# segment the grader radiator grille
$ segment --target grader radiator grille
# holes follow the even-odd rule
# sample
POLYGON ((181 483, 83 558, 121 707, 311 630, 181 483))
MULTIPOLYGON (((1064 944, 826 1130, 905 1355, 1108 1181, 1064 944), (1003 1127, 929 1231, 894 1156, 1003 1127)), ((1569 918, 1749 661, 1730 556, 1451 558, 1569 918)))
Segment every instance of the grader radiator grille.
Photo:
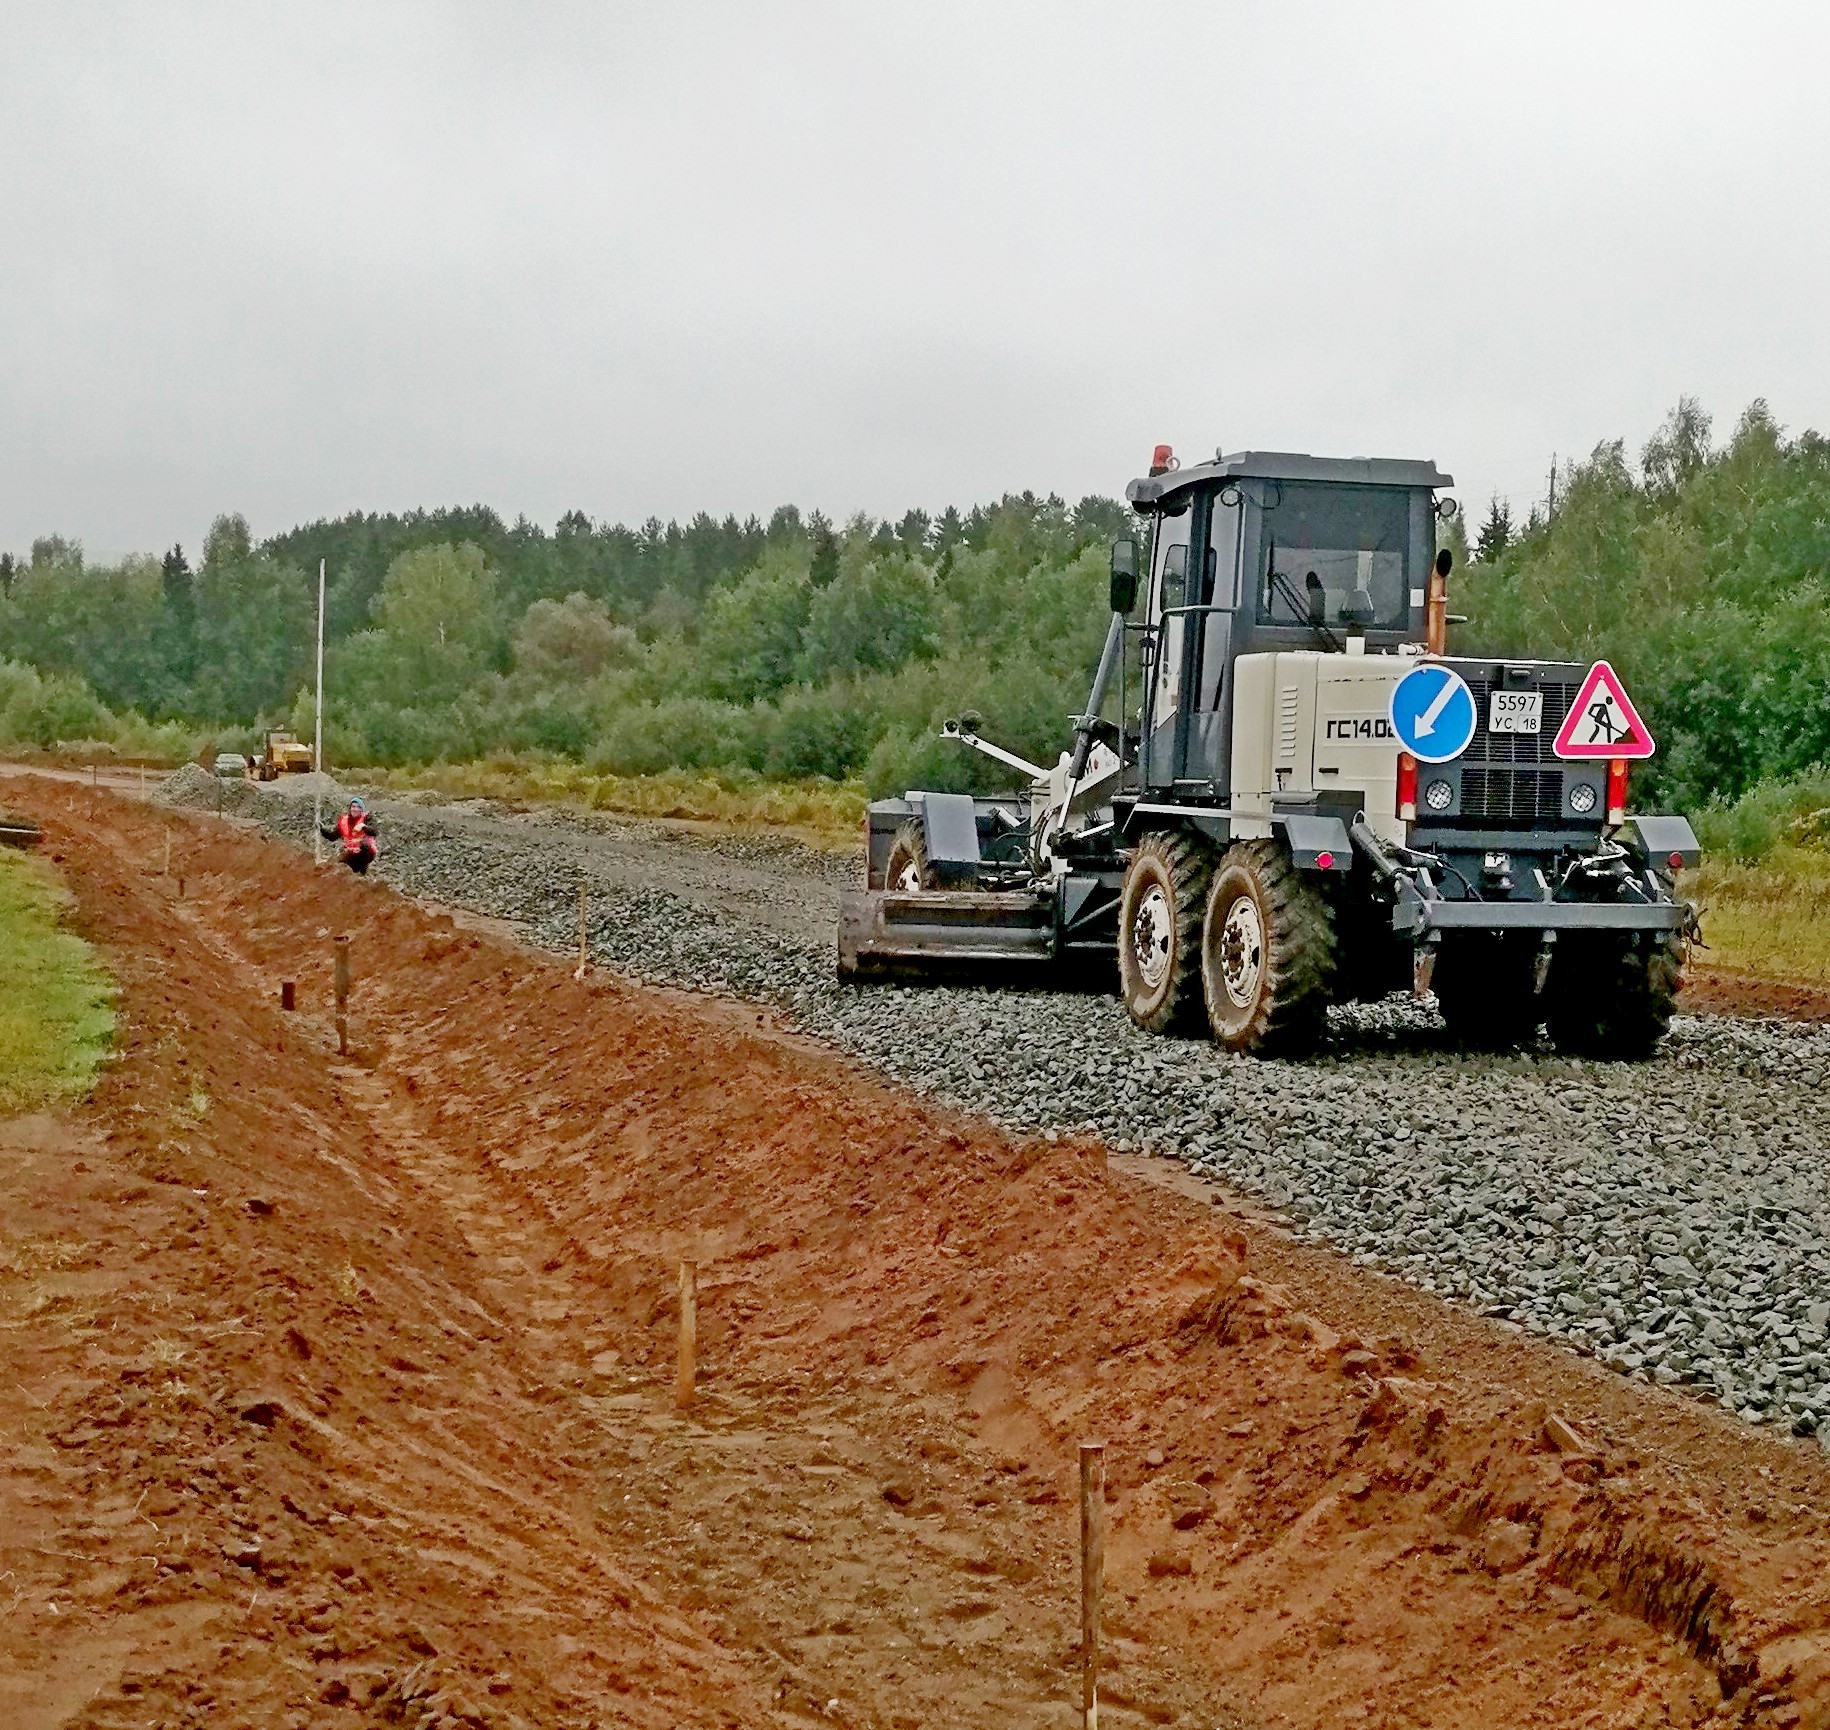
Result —
POLYGON ((1468 767, 1462 771, 1460 821, 1507 829, 1557 826, 1562 813, 1563 773, 1528 769, 1468 767))

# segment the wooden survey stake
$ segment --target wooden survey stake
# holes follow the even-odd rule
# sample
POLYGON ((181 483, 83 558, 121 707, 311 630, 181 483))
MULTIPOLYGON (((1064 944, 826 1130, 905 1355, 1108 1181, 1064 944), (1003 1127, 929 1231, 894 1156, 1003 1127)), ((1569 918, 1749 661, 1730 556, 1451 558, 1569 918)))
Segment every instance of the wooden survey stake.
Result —
POLYGON ((682 1261, 679 1270, 679 1334, 675 1401, 676 1407, 683 1410, 690 1407, 694 1399, 696 1358, 696 1265, 690 1261, 682 1261))
POLYGON ((1084 1730, 1097 1730, 1100 1619, 1105 1525, 1103 1443, 1080 1444, 1081 1587, 1081 1636, 1082 1706, 1084 1730))
POLYGON ((336 1026, 339 1055, 347 1055, 347 1001, 350 983, 349 956, 350 939, 347 935, 335 938, 334 959, 334 987, 336 1026))

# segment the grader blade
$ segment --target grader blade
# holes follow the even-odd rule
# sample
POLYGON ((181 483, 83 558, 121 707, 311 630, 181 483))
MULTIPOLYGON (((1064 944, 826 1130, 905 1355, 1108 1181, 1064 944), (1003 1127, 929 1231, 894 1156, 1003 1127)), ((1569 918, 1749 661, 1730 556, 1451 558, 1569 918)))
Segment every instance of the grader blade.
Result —
POLYGON ((906 892, 875 890, 841 895, 837 972, 841 978, 924 975, 1016 963, 1047 963, 1056 953, 1056 912, 1052 893, 939 891, 906 892))

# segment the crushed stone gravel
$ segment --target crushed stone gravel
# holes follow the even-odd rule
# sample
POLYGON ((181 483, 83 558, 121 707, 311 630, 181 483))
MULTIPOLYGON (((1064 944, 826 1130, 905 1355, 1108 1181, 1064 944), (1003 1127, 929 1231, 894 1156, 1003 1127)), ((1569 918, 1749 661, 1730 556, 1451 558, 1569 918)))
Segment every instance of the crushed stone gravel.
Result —
MULTIPOLYGON (((1559 1339, 1635 1378, 1694 1390, 1754 1421, 1830 1438, 1830 1027, 1683 1015, 1653 1062, 1615 1066, 1541 1052, 1496 1057, 1453 1050, 1432 1009, 1406 999, 1334 1012, 1323 1054, 1303 1064, 1234 1057, 1205 1042, 1157 1039, 1135 1030, 1114 997, 1039 990, 840 985, 833 970, 837 891, 856 880, 856 862, 779 840, 684 835, 663 825, 579 815, 517 813, 481 801, 437 808, 380 799, 381 875, 409 893, 522 924, 532 941, 565 953, 577 947, 577 886, 587 885, 589 945, 596 961, 639 979, 753 999, 920 1091, 1026 1132, 1093 1130, 1116 1148, 1167 1153, 1276 1211, 1294 1232, 1515 1326, 1559 1339)), ((255 787, 232 808, 285 837, 310 844, 311 801, 255 787)), ((171 803, 214 809, 214 782, 183 770, 160 794, 171 803)))

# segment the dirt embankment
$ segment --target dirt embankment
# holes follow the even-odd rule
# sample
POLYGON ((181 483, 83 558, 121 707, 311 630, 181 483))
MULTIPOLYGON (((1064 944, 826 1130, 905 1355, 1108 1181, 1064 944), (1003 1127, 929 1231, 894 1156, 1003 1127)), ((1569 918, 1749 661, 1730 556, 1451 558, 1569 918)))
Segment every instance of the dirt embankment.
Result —
POLYGON ((915 1102, 742 1009, 589 979, 217 824, 182 900, 155 874, 159 824, 108 795, 38 781, 8 792, 46 822, 91 934, 123 980, 123 1058, 75 1123, 12 1125, 0 1156, 1 1720, 48 1724, 1064 1724, 1073 1694, 1075 1443, 1108 1441, 1110 1721, 1263 1725, 1830 1723, 1830 1468, 1821 1456, 1606 1374, 1277 1237, 1198 1189, 1084 1143, 1015 1140, 915 1102), (682 1254, 702 1262, 703 1399, 688 1419, 670 1409, 674 1268, 682 1254), (346 932, 355 953, 354 1053, 339 1063, 329 1022, 330 938, 346 932), (299 981, 300 1013, 278 1009, 285 978, 299 981))
POLYGON ((1768 979, 1692 961, 1683 997, 1684 1008, 1693 1011, 1761 1018, 1774 1018, 1818 1024, 1830 1022, 1830 985, 1768 979))

